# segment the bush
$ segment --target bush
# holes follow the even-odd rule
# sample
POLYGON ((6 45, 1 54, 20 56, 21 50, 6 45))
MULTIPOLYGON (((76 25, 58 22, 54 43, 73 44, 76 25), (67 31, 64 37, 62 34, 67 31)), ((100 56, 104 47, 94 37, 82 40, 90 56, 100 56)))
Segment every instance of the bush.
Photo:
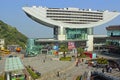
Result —
POLYGON ((32 69, 28 67, 27 66, 27 70, 33 79, 38 79, 40 77, 33 71, 32 70, 32 69))
POLYGON ((80 80, 81 78, 81 76, 77 76, 76 80, 80 80))
POLYGON ((88 57, 84 54, 81 54, 80 57, 81 58, 85 58, 88 57))
POLYGON ((108 60, 104 58, 99 58, 97 61, 98 64, 108 64, 108 60))
POLYGON ((71 57, 62 57, 61 56, 60 61, 71 61, 71 57))
POLYGON ((5 79, 4 75, 0 75, 0 80, 5 80, 5 79))

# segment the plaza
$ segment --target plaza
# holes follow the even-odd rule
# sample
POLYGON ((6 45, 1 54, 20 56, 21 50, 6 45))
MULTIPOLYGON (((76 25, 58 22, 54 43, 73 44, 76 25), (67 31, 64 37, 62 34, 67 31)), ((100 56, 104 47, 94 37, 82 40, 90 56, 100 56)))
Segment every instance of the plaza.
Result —
MULTIPOLYGON (((41 78, 38 80, 75 80, 77 76, 84 74, 84 72, 92 71, 96 71, 97 70, 98 72, 102 72, 102 68, 98 68, 98 69, 92 67, 88 67, 88 65, 83 62, 79 63, 78 67, 75 66, 75 60, 73 59, 70 61, 64 61, 52 60, 52 58, 57 58, 53 55, 46 55, 46 56, 43 54, 41 54, 35 57, 24 57, 23 59, 23 54, 14 53, 11 55, 20 57, 24 65, 27 66, 29 65, 30 66, 35 70, 41 73, 41 78), (59 72, 59 77, 57 77, 57 72, 59 72), (45 62, 43 61, 45 58, 45 62)), ((120 72, 116 69, 113 69, 112 73, 105 73, 105 74, 113 77, 117 77, 118 79, 119 80, 120 78, 120 74, 119 76, 120 72)), ((0 68, 0 72, 4 72, 5 62, 5 58, 8 56, 4 57, 2 58, 4 59, 0 60, 1 67, 0 68)), ((105 55, 98 55, 101 57, 103 56, 109 59, 118 59, 119 61, 119 55, 117 58, 114 54, 114 57, 112 54, 112 57, 105 55)))

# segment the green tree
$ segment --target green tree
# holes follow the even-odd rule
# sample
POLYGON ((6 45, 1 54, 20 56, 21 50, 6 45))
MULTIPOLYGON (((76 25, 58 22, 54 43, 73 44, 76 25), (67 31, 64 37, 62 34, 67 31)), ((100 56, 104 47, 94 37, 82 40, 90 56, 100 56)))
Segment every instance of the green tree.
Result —
POLYGON ((82 48, 77 48, 77 56, 79 56, 83 55, 84 49, 82 48))
POLYGON ((16 28, 9 25, 5 23, 0 20, 0 39, 4 39, 5 41, 5 47, 7 47, 7 45, 19 45, 23 48, 25 48, 25 44, 26 44, 28 38, 23 34, 16 29, 16 28))
POLYGON ((63 45, 60 45, 60 51, 63 52, 63 57, 66 57, 66 53, 64 52, 68 52, 68 49, 66 45, 65 44, 61 44, 63 45))

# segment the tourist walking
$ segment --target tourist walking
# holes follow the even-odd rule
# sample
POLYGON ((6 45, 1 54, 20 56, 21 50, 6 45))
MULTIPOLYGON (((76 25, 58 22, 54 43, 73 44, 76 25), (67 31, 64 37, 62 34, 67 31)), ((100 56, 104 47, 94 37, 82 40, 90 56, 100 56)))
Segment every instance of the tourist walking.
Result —
POLYGON ((57 72, 57 77, 59 77, 60 76, 60 72, 58 70, 57 72))
POLYGON ((110 65, 109 70, 110 74, 112 71, 112 67, 110 65))
POLYGON ((78 58, 76 58, 76 62, 75 65, 78 66, 78 58))
POLYGON ((104 67, 102 70, 102 73, 104 73, 104 67))
POLYGON ((106 72, 109 72, 109 65, 106 65, 106 72))

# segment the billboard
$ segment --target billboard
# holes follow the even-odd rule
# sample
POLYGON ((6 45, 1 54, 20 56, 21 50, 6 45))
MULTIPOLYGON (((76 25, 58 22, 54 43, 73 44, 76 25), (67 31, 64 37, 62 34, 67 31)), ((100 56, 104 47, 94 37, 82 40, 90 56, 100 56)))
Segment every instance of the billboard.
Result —
POLYGON ((58 50, 59 49, 58 45, 54 45, 53 48, 54 50, 58 50))
POLYGON ((73 42, 68 42, 68 49, 71 50, 75 48, 75 43, 73 42))

